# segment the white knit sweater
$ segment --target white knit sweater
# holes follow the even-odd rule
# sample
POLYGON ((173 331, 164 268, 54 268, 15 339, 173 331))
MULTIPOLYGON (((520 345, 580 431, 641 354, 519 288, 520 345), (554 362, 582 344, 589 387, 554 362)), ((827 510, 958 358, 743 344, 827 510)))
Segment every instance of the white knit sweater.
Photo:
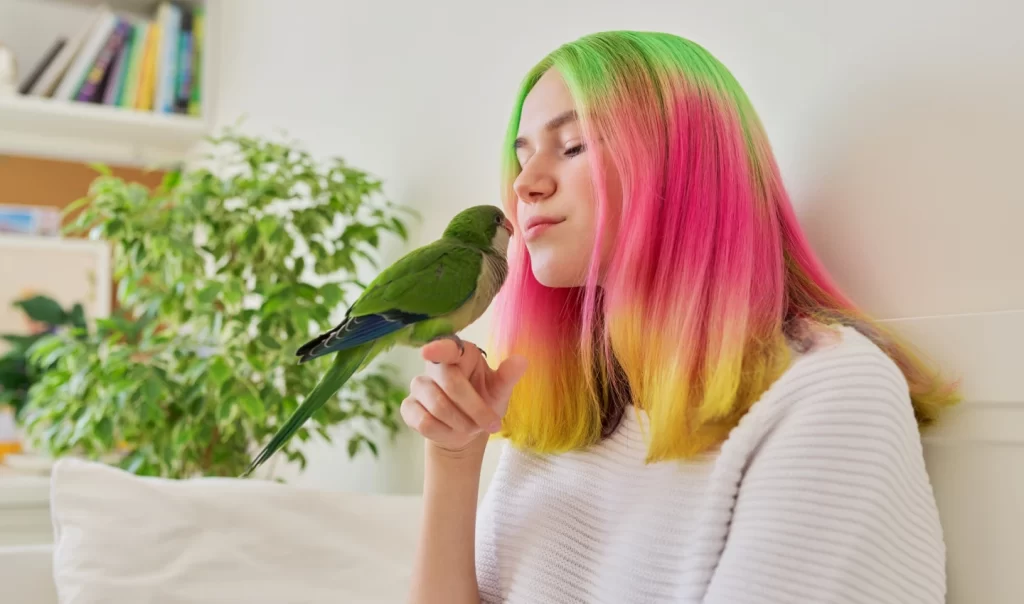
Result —
POLYGON ((482 601, 531 604, 667 602, 708 603, 942 603, 945 596, 945 546, 905 380, 896 366, 867 337, 845 327, 840 340, 801 356, 745 416, 716 454, 696 462, 644 464, 645 446, 640 424, 646 416, 630 411, 615 435, 584 452, 541 457, 506 446, 480 509, 477 528, 477 574, 482 601))

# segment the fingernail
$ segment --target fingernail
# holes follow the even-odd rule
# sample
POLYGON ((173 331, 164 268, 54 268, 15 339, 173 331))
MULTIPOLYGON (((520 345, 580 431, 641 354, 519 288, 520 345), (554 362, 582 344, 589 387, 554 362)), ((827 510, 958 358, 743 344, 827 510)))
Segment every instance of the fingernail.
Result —
POLYGON ((502 427, 502 423, 499 419, 489 426, 488 431, 493 434, 500 432, 502 427))

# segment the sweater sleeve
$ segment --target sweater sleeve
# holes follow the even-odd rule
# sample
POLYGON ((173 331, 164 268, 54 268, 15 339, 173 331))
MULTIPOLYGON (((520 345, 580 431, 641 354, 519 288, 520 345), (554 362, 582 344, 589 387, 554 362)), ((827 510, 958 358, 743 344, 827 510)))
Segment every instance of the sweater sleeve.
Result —
POLYGON ((934 497, 923 459, 922 448, 903 375, 885 359, 874 358, 823 375, 793 394, 796 398, 754 451, 742 476, 726 541, 704 597, 705 604, 814 602, 819 603, 943 603, 946 595, 945 546, 934 497))

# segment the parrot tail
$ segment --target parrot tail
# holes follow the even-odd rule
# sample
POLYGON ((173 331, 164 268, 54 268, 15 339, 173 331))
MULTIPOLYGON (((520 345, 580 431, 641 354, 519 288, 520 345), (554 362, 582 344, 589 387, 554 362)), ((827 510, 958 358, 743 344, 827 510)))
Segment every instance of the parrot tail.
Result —
POLYGON ((265 462, 285 444, 317 410, 333 397, 364 362, 375 344, 371 342, 344 350, 337 353, 331 367, 292 415, 256 457, 242 476, 247 477, 256 469, 265 462))

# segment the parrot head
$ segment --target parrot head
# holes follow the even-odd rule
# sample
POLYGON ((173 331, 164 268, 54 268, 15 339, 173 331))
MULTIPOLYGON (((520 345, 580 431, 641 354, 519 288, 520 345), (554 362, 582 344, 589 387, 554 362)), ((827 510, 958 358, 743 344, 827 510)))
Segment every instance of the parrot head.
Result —
POLYGON ((514 230, 511 222, 498 207, 490 205, 473 206, 458 213, 449 223, 444 232, 444 237, 456 239, 465 244, 481 248, 490 248, 505 253, 514 230))

